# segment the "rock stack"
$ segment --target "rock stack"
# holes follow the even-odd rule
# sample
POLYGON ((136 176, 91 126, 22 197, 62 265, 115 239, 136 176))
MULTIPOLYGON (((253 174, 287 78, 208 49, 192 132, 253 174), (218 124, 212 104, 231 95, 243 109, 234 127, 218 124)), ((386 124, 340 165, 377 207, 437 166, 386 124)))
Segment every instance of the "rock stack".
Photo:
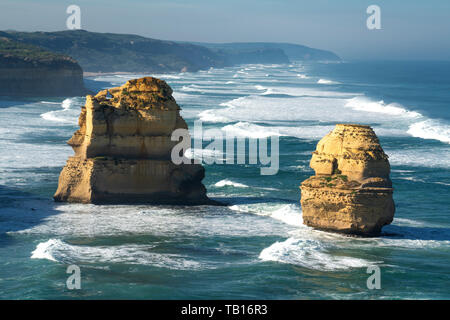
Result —
POLYGON ((387 156, 384 152, 375 133, 370 126, 351 124, 337 124, 334 130, 320 140, 310 162, 310 166, 316 174, 301 183, 301 201, 304 224, 319 229, 350 234, 371 236, 380 234, 382 226, 392 223, 395 210, 393 195, 392 183, 389 177, 390 167, 387 156))
POLYGON ((145 203, 168 204, 208 204, 213 202, 206 197, 206 190, 201 181, 204 177, 204 168, 198 164, 188 164, 175 165, 171 160, 171 150, 178 141, 171 141, 171 135, 174 130, 180 128, 187 129, 187 125, 179 113, 180 109, 172 95, 172 90, 164 81, 150 77, 127 81, 123 86, 101 91, 95 96, 88 95, 79 118, 79 128, 68 142, 75 151, 75 156, 69 158, 60 175, 58 188, 53 198, 57 201, 92 203, 145 203))

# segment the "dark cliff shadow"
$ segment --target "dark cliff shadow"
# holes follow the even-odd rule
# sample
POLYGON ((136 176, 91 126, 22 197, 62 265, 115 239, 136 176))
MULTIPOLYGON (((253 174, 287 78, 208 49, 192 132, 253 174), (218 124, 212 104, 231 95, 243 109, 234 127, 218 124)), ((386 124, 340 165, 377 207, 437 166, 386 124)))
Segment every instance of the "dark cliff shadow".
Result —
POLYGON ((18 189, 0 185, 0 247, 11 245, 16 241, 16 237, 8 233, 28 229, 40 224, 48 217, 60 213, 60 212, 55 209, 55 204, 53 200, 48 198, 38 196, 18 189))
POLYGON ((381 236, 395 239, 416 240, 425 240, 446 241, 450 241, 450 228, 424 227, 403 226, 393 225, 384 226, 381 236))

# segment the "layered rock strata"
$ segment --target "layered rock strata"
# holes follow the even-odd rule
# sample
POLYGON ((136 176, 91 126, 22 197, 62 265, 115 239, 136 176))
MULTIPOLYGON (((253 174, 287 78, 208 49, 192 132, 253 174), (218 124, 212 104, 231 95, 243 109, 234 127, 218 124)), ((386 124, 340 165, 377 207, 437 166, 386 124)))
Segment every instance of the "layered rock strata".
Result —
POLYGON ((75 155, 68 160, 60 175, 58 188, 53 198, 57 201, 92 203, 138 203, 179 204, 213 204, 206 196, 206 190, 201 181, 204 177, 204 168, 198 164, 188 164, 175 165, 170 158, 172 147, 179 142, 171 141, 171 135, 174 130, 180 128, 187 129, 187 125, 179 113, 180 109, 172 95, 172 90, 164 81, 149 77, 129 81, 123 86, 101 91, 95 96, 88 95, 79 118, 79 128, 68 142, 75 151, 75 155))
POLYGON ((0 96, 62 96, 85 95, 87 91, 84 86, 82 69, 75 60, 67 56, 46 51, 41 48, 25 44, 18 43, 6 38, 2 38, 0 33, 0 96))
POLYGON ((395 210, 393 195, 392 183, 389 177, 390 167, 387 156, 384 152, 375 133, 370 126, 350 124, 338 124, 332 131, 319 141, 316 149, 313 153, 310 165, 316 174, 301 183, 301 202, 303 214, 303 224, 319 229, 359 235, 379 235, 382 227, 392 222, 395 210))

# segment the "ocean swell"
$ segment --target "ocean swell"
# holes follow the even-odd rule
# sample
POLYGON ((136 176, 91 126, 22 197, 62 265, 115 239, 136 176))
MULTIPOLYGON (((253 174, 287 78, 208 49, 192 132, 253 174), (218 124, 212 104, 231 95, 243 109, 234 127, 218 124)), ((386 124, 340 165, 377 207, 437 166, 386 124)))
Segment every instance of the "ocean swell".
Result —
POLYGON ((272 261, 296 265, 302 267, 322 271, 335 271, 346 270, 352 268, 356 268, 367 267, 373 263, 363 259, 344 256, 333 255, 327 252, 327 249, 323 242, 310 239, 298 239, 291 237, 286 240, 281 242, 276 242, 267 248, 261 251, 259 258, 264 261, 272 261))
POLYGON ((59 239, 51 239, 47 241, 39 243, 31 256, 32 259, 44 259, 56 262, 65 263, 78 263, 91 264, 95 263, 104 264, 131 264, 148 265, 156 267, 181 270, 199 269, 203 266, 199 263, 188 259, 180 255, 174 254, 151 252, 155 245, 146 245, 132 244, 113 246, 84 246, 72 245, 59 239))

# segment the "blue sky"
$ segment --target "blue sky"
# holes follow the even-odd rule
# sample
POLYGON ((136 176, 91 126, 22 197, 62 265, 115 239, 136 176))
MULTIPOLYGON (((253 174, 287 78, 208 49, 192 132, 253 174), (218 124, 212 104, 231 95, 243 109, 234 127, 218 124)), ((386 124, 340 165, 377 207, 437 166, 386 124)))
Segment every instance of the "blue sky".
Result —
POLYGON ((316 0, 312 1, 290 0, 191 0, 187 1, 177 0, 154 1, 150 0, 38 0, 0 0, 0 30, 13 29, 25 31, 45 31, 66 30, 66 9, 69 4, 80 5, 82 28, 90 31, 138 34, 158 39, 211 42, 247 42, 258 41, 299 43, 313 47, 331 50, 345 59, 381 59, 450 60, 450 0, 339 0, 316 0), (367 13, 365 8, 374 4, 381 8, 381 30, 368 30, 366 26, 367 13))

